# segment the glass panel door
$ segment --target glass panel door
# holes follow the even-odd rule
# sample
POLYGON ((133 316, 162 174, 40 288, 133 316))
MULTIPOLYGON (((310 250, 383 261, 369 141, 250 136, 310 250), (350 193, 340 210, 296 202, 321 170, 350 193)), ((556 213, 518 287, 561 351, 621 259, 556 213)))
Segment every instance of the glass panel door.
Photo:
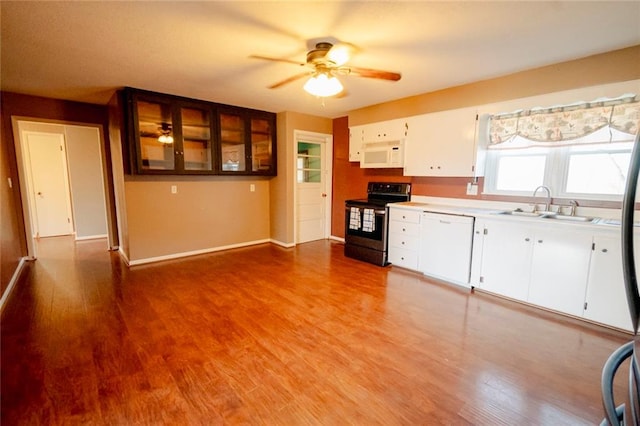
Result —
POLYGON ((143 170, 175 170, 175 164, 173 126, 171 105, 167 103, 153 102, 139 100, 136 102, 138 123, 137 121, 140 155, 140 162, 139 166, 143 170))
POLYGON ((252 160, 252 172, 266 172, 271 171, 273 166, 272 155, 272 135, 270 123, 267 119, 251 119, 251 138, 252 160))
POLYGON ((181 108, 183 149, 184 157, 184 170, 195 170, 208 171, 212 170, 211 127, 211 111, 195 108, 181 108))
POLYGON ((221 157, 222 171, 237 172, 246 172, 245 138, 244 121, 241 115, 221 113, 220 118, 221 146, 221 157))
POLYGON ((322 145, 319 143, 298 142, 297 173, 297 183, 321 183, 322 154, 321 150, 322 145))

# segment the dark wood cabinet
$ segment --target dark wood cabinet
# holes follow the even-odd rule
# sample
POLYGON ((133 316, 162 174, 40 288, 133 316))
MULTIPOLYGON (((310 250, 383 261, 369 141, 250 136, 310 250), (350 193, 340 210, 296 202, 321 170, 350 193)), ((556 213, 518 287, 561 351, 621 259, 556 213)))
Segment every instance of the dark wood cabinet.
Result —
POLYGON ((275 118, 273 114, 260 111, 232 108, 220 108, 218 112, 220 135, 220 169, 222 174, 253 174, 276 175, 275 150, 275 118))
POLYGON ((174 174, 207 175, 226 174, 275 176, 276 172, 276 121, 273 113, 168 95, 125 87, 117 96, 117 106, 122 112, 120 126, 124 144, 126 172, 136 174, 174 174))

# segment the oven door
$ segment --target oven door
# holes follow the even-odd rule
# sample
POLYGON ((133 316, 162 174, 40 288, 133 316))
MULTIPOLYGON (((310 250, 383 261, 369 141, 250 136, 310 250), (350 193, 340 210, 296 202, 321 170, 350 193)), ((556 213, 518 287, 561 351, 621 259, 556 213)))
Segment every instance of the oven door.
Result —
POLYGON ((345 243, 370 248, 375 250, 386 251, 387 228, 386 213, 386 208, 378 206, 365 206, 349 205, 347 202, 345 212, 345 243))

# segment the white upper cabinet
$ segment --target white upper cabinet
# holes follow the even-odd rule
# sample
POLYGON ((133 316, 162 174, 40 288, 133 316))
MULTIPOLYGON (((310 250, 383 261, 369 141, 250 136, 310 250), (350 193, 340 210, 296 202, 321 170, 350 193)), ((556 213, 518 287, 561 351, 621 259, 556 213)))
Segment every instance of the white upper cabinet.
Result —
POLYGON ((361 163, 361 167, 377 168, 398 167, 402 167, 404 158, 402 149, 407 130, 407 123, 406 119, 396 119, 350 127, 349 140, 349 161, 361 163))
POLYGON ((349 162, 360 162, 361 158, 361 152, 363 140, 364 128, 366 126, 351 126, 349 129, 349 162))
POLYGON ((476 176, 476 135, 477 113, 475 107, 444 111, 409 117, 407 121, 408 127, 405 146, 404 176, 410 176, 472 177, 476 176))
POLYGON ((368 124, 363 126, 363 142, 366 143, 377 142, 398 141, 405 138, 406 128, 406 119, 396 119, 368 124))

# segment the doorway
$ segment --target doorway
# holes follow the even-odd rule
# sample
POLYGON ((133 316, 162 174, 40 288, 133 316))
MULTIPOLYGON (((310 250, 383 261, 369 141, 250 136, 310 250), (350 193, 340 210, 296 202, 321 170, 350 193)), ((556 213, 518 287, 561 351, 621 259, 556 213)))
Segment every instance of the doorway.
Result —
POLYGON ((332 135, 294 131, 297 151, 295 169, 296 219, 295 236, 296 244, 329 238, 331 226, 331 187, 329 179, 331 167, 332 149, 332 135))
POLYGON ((28 256, 37 259, 37 248, 34 238, 62 235, 72 235, 75 241, 89 239, 106 239, 107 250, 112 247, 111 235, 108 229, 107 195, 106 164, 103 157, 104 145, 101 126, 89 124, 85 125, 60 122, 42 122, 31 119, 13 117, 14 137, 19 177, 21 182, 20 191, 23 207, 28 256))

